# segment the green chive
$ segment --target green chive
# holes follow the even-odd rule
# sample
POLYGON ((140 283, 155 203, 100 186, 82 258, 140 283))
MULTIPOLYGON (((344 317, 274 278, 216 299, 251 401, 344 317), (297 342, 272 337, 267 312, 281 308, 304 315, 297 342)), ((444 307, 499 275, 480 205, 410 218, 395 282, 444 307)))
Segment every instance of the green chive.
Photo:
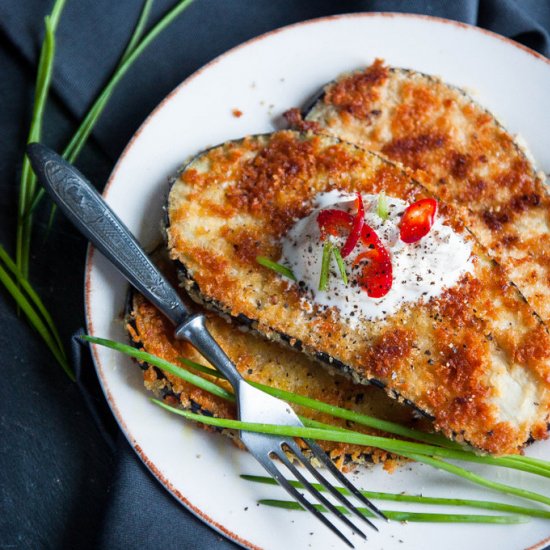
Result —
POLYGON ((268 258, 264 256, 256 256, 256 262, 261 265, 278 273, 283 276, 288 278, 296 282, 296 278, 291 269, 283 265, 273 261, 268 258))
MULTIPOLYGON (((32 117, 27 142, 40 141, 42 131, 43 117, 46 101, 51 81, 55 50, 55 34, 61 13, 66 0, 56 0, 50 15, 45 18, 45 35, 42 45, 39 59, 32 117)), ((36 185, 36 178, 31 168, 29 161, 25 154, 23 161, 20 183, 16 240, 16 264, 24 278, 28 278, 29 262, 29 243, 32 224, 32 218, 25 216, 28 208, 32 202, 36 185)))
POLYGON ((227 379, 223 374, 216 369, 210 368, 195 362, 184 357, 178 357, 179 361, 188 367, 192 368, 195 370, 214 377, 223 379, 227 379))
MULTIPOLYGON (((302 419, 307 422, 324 428, 277 426, 266 424, 247 423, 235 420, 206 417, 171 407, 160 401, 152 399, 154 403, 169 411, 189 419, 223 428, 252 431, 289 436, 342 442, 377 447, 448 472, 480 485, 506 494, 510 494, 550 505, 550 498, 543 495, 486 479, 465 469, 446 462, 435 457, 439 455, 447 456, 454 451, 416 443, 358 433, 339 428, 326 429, 322 423, 302 419), (428 456, 430 452, 436 456, 428 456)), ((176 366, 164 360, 126 345, 96 337, 84 336, 85 340, 123 352, 140 360, 157 366, 198 386, 225 399, 234 400, 234 396, 217 385, 176 366)), ((470 453, 465 452, 463 460, 471 460, 470 453)), ((547 466, 547 462, 539 461, 541 466, 547 466)), ((483 461, 491 457, 476 457, 483 461)), ((518 464, 506 467, 526 466, 518 464)))
POLYGON ((326 291, 328 284, 330 262, 333 246, 331 242, 326 242, 323 247, 322 263, 318 291, 326 291))
MULTIPOLYGON (((443 506, 456 506, 507 512, 525 516, 538 517, 546 519, 550 519, 550 511, 514 505, 498 502, 473 499, 446 498, 444 497, 430 497, 423 495, 410 495, 402 493, 389 493, 361 490, 361 492, 366 498, 380 500, 443 506)), ((248 481, 269 485, 278 486, 277 481, 271 477, 242 474, 240 477, 248 481)), ((314 482, 310 482, 316 489, 322 492, 326 492, 325 486, 314 482)), ((296 488, 302 489, 303 485, 299 481, 291 480, 286 480, 296 488)), ((347 488, 341 487, 335 487, 340 493, 351 496, 350 492, 347 488)))
MULTIPOLYGON (((331 441, 376 447, 432 466, 447 471, 472 482, 497 491, 550 505, 550 497, 490 480, 462 468, 433 457, 418 453, 426 453, 425 445, 417 443, 352 432, 345 432, 341 430, 332 430, 294 426, 279 426, 270 424, 245 422, 237 420, 207 417, 172 407, 156 399, 151 399, 152 402, 169 411, 189 419, 205 424, 223 428, 291 437, 296 437, 326 441, 331 441)), ((443 449, 433 448, 437 452, 443 449)))
POLYGON ((387 200, 385 193, 381 191, 378 196, 377 209, 377 215, 384 221, 389 218, 389 214, 387 200))
POLYGON ((231 393, 211 382, 163 359, 143 351, 137 349, 129 345, 120 343, 105 339, 87 335, 84 335, 80 337, 88 342, 106 347, 123 353, 138 360, 155 366, 188 382, 217 396, 233 401, 235 397, 231 393))
POLYGON ((33 326, 42 338, 54 356, 71 380, 75 382, 75 377, 68 363, 63 351, 59 348, 55 339, 50 332, 47 326, 37 313, 35 309, 6 271, 1 265, 0 267, 0 281, 12 296, 21 310, 24 312, 31 326, 33 326))
POLYGON ((15 263, 8 254, 4 248, 0 244, 0 260, 4 262, 8 268, 15 276, 18 284, 27 294, 36 309, 42 316, 46 324, 56 343, 60 353, 65 357, 65 353, 62 342, 54 322, 39 296, 34 290, 27 280, 23 276, 15 263))
MULTIPOLYGON (((478 523, 501 524, 514 524, 525 523, 530 520, 524 516, 516 515, 508 515, 504 516, 498 515, 462 514, 452 514, 430 513, 385 510, 380 510, 389 520, 394 521, 403 522, 407 521, 414 522, 449 523, 478 523)), ((269 499, 262 499, 257 502, 263 505, 291 510, 304 511, 301 505, 295 501, 289 501, 269 499)), ((369 509, 361 507, 356 508, 364 515, 368 517, 376 517, 369 509)), ((313 506, 320 512, 326 513, 328 511, 321 505, 314 504, 313 506)), ((348 510, 342 506, 336 506, 337 509, 345 514, 349 514, 348 510)))
MULTIPOLYGON (((304 396, 255 382, 249 381, 251 385, 277 398, 343 419, 374 428, 378 430, 425 442, 429 444, 416 447, 416 451, 424 455, 437 456, 453 459, 503 467, 525 471, 532 474, 547 477, 550 463, 537 459, 535 464, 523 459, 528 457, 510 456, 495 457, 484 455, 480 455, 454 442, 447 440, 438 434, 430 434, 411 429, 396 423, 382 420, 346 409, 338 407, 304 396), (434 447, 435 444, 443 448, 434 447)), ((301 420, 306 426, 354 433, 358 432, 315 421, 302 416, 301 420)), ((213 369, 185 358, 178 358, 186 365, 212 376, 223 377, 213 369)), ((125 353, 124 349, 129 349, 135 352, 135 348, 103 339, 100 344, 125 353)), ((187 372, 181 369, 172 373, 180 377, 187 372)), ((395 442, 400 440, 379 438, 378 442, 383 441, 395 442)), ((376 446, 376 442, 371 441, 365 445, 376 446)))
MULTIPOLYGON (((390 421, 381 420, 370 416, 333 405, 298 394, 279 389, 249 380, 248 382, 255 387, 277 398, 321 412, 359 424, 367 426, 378 430, 435 445, 466 451, 465 447, 438 434, 431 434, 412 429, 390 421)), ((217 371, 184 358, 177 358, 186 365, 213 376, 224 377, 217 371)))
MULTIPOLYGON (((61 340, 52 318, 39 297, 28 281, 30 249, 32 230, 32 212, 44 194, 44 188, 36 189, 37 181, 26 155, 24 155, 20 184, 16 238, 16 258, 14 263, 6 252, 2 249, 2 260, 17 278, 16 293, 13 288, 13 282, 7 273, 3 270, 0 280, 17 302, 19 308, 23 309, 30 323, 38 332, 68 375, 74 380, 74 376, 69 368, 61 340), (31 302, 20 292, 21 287, 27 294, 31 302)), ((180 14, 191 4, 193 0, 182 0, 166 13, 142 40, 142 37, 154 0, 145 0, 141 13, 131 38, 116 70, 105 88, 90 109, 84 120, 62 154, 70 163, 75 160, 93 129, 109 98, 120 80, 135 61, 152 41, 180 14)), ((55 51, 55 34, 64 5, 66 0, 56 0, 50 15, 45 18, 45 35, 42 46, 38 66, 33 111, 27 142, 39 142, 41 138, 44 111, 51 81, 55 51)), ((55 212, 55 205, 50 212, 48 228, 51 226, 55 212)))
MULTIPOLYGON (((178 16, 191 4, 194 0, 181 0, 163 16, 143 38, 138 41, 138 37, 142 34, 146 18, 151 8, 150 1, 146 0, 132 37, 125 51, 117 68, 107 84, 90 109, 71 140, 61 155, 71 163, 75 161, 107 104, 109 99, 122 78, 153 40, 178 16)), ((31 213, 33 208, 39 203, 45 192, 42 187, 36 195, 30 197, 23 212, 31 213)))
POLYGON ((336 260, 341 277, 345 285, 349 284, 348 283, 348 280, 344 262, 339 249, 335 246, 332 248, 335 259, 336 260))

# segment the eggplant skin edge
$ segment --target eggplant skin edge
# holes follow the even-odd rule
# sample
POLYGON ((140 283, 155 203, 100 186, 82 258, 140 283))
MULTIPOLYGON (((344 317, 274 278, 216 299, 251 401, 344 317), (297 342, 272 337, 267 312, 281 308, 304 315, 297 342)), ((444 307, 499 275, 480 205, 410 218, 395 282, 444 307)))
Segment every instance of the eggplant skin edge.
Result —
POLYGON ((404 398, 393 390, 387 388, 385 384, 378 379, 361 377, 352 369, 344 363, 323 352, 316 352, 312 353, 302 347, 302 342, 283 333, 272 329, 259 331, 257 327, 259 323, 241 314, 234 316, 221 304, 215 300, 205 298, 201 292, 198 284, 189 274, 185 266, 177 260, 173 260, 177 265, 178 275, 181 285, 189 296, 198 304, 220 315, 225 319, 241 328, 248 329, 261 338, 289 347, 294 350, 302 352, 322 365, 327 365, 357 384, 368 384, 383 390, 392 398, 411 407, 428 420, 434 420, 433 416, 421 409, 408 399, 404 398))
MULTIPOLYGON (((390 66, 388 69, 390 73, 402 73, 408 76, 412 76, 417 75, 431 82, 440 82, 465 98, 483 112, 491 117, 494 121, 498 128, 507 133, 509 132, 502 122, 487 108, 482 105, 465 90, 459 86, 443 81, 440 77, 412 69, 401 67, 396 67, 390 66)), ((363 72, 363 68, 353 71, 345 72, 341 74, 335 79, 324 84, 315 94, 314 93, 300 110, 303 118, 306 122, 310 113, 317 107, 318 103, 324 100, 328 87, 336 83, 341 79, 359 72, 363 72)), ((513 145, 517 152, 531 164, 532 164, 524 150, 517 140, 517 136, 512 136, 513 145)), ((340 139, 342 139, 332 134, 327 130, 326 135, 340 139)), ((317 133, 323 133, 324 128, 321 127, 317 133)), ((381 154, 374 151, 372 152, 376 154, 381 154)), ((533 170, 535 177, 536 175, 535 170, 533 170)))

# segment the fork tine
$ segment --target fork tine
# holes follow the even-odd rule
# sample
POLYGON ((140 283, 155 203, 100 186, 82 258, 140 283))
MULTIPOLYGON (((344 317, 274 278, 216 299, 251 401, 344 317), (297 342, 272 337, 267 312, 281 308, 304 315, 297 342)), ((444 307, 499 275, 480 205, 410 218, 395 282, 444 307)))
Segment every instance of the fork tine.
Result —
POLYGON ((255 457, 258 461, 279 484, 296 500, 307 510, 313 514, 318 519, 352 549, 355 546, 318 510, 296 489, 288 482, 271 460, 272 458, 255 455, 255 457))
POLYGON ((321 485, 344 505, 351 512, 363 520, 378 532, 378 528, 363 514, 339 491, 312 465, 310 460, 304 455, 297 444, 293 440, 291 445, 289 445, 300 461, 317 480, 321 485))
POLYGON ((304 440, 308 445, 316 458, 323 463, 336 479, 343 485, 358 499, 379 517, 387 521, 389 520, 383 513, 362 494, 336 467, 327 455, 323 449, 318 446, 318 444, 313 441, 308 439, 309 440, 304 440))
MULTIPOLYGON (((329 510, 334 514, 357 534, 366 539, 366 535, 358 528, 316 488, 308 481, 284 453, 284 449, 282 452, 277 454, 277 456, 310 493, 314 497, 329 510)), ((287 445, 296 455, 296 450, 290 446, 289 442, 285 441, 281 444, 287 445)), ((296 456, 302 463, 302 459, 307 462, 307 459, 303 456, 296 456)))

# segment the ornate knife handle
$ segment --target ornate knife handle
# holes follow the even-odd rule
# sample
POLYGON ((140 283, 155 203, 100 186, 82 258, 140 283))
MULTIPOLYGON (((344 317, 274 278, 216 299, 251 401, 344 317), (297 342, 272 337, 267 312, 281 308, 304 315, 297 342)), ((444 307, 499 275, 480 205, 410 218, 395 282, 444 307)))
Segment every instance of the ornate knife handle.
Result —
POLYGON ((54 152, 41 144, 36 143, 28 146, 27 153, 33 168, 39 180, 62 211, 88 240, 112 262, 129 281, 137 289, 178 327, 190 314, 189 310, 185 307, 177 293, 147 256, 133 235, 114 213, 95 189, 84 177, 81 173, 54 152))

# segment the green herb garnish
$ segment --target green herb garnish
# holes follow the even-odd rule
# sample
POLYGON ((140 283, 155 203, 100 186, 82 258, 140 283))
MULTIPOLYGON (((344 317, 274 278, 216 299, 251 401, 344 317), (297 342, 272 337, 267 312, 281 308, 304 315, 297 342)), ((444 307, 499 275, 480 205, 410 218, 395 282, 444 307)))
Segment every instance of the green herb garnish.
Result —
POLYGON ((335 246, 333 246, 332 250, 342 279, 345 285, 349 284, 348 283, 348 280, 344 262, 339 249, 335 246))
POLYGON ((49 325, 51 319, 46 310, 46 317, 41 311, 44 307, 39 297, 23 278, 21 277, 19 272, 15 271, 16 279, 14 281, 6 270, 0 265, 0 281, 13 298, 19 307, 25 314, 30 324, 34 327, 63 369, 73 382, 75 377, 68 363, 64 350, 59 344, 57 330, 52 331, 49 325), (22 290, 22 289, 27 292, 27 297, 22 290))
MULTIPOLYGON (((423 495, 410 495, 402 493, 391 493, 362 490, 360 492, 369 499, 373 499, 389 501, 444 506, 456 506, 507 512, 522 515, 550 519, 550 511, 545 510, 514 505, 498 502, 473 499, 446 498, 444 497, 431 497, 423 495)), ((248 481, 276 486, 279 484, 272 477, 242 474, 240 477, 248 481)), ((287 480, 290 484, 299 489, 304 487, 299 481, 291 480, 287 480)), ((344 487, 335 487, 340 493, 352 496, 348 489, 344 487)), ((314 482, 310 482, 316 489, 322 492, 326 492, 324 486, 314 482)))
MULTIPOLYGON (((141 39, 146 22, 152 6, 153 0, 145 0, 140 16, 133 33, 117 67, 107 84, 90 108, 78 129, 62 153, 63 158, 71 163, 75 161, 100 117, 117 85, 133 64, 154 39, 180 14, 195 0, 181 0, 162 17, 145 36, 141 39)), ((46 192, 41 188, 29 205, 29 214, 36 207, 46 192)))
POLYGON ((326 242, 323 247, 322 263, 319 284, 318 290, 322 291, 326 291, 328 284, 330 262, 332 251, 333 246, 331 242, 326 242))
MULTIPOLYGON (((507 455, 496 457, 478 454, 469 448, 449 440, 438 434, 431 434, 408 428, 397 423, 379 419, 304 396, 255 382, 249 381, 251 385, 273 396, 301 406, 382 431, 426 443, 426 445, 416 443, 407 450, 429 456, 433 456, 473 462, 519 470, 545 477, 550 477, 550 462, 516 455, 507 455)), ((83 335, 84 340, 116 350, 139 360, 162 368, 183 379, 221 397, 234 400, 233 394, 225 390, 220 394, 221 388, 215 384, 155 356, 139 350, 129 345, 106 339, 83 335)), ((178 358, 181 362, 196 370, 220 378, 224 377, 217 370, 200 364, 185 358, 178 358)), ((351 430, 315 421, 302 416, 301 420, 310 427, 321 428, 356 434, 351 430)), ((379 441, 371 440, 367 445, 376 446, 379 441)), ((390 443, 395 442, 408 443, 395 439, 389 439, 390 443)), ((366 437, 379 437, 362 434, 366 437)))
MULTIPOLYGON (((44 111, 51 81, 55 50, 55 33, 66 0, 56 0, 51 13, 45 19, 45 34, 40 54, 37 72, 33 111, 27 142, 40 141, 41 137, 44 111)), ((29 161, 25 154, 23 161, 20 183, 16 240, 16 265, 24 278, 28 277, 30 238, 32 223, 32 218, 26 215, 27 210, 33 199, 36 186, 36 177, 31 168, 29 161)))
MULTIPOLYGON (((522 460, 526 457, 515 456, 491 457, 476 454, 468 449, 460 450, 365 434, 300 417, 306 427, 293 427, 251 423, 244 423, 237 420, 207 417, 171 407, 153 398, 154 403, 174 413, 195 421, 224 428, 332 441, 376 447, 431 466, 490 489, 550 505, 550 497, 490 480, 454 464, 444 461, 441 457, 482 463, 526 471, 532 474, 547 477, 550 473, 550 462, 539 459, 522 460)), ((83 336, 84 340, 122 352, 141 361, 154 365, 222 398, 234 401, 233 394, 212 382, 174 365, 165 360, 134 348, 128 345, 97 337, 83 336)), ((255 383, 249 383, 271 394, 291 402, 326 412, 332 411, 343 418, 367 419, 364 423, 380 429, 393 428, 399 424, 379 420, 302 396, 255 383), (340 412, 345 411, 347 416, 340 412)), ((188 363, 192 368, 210 374, 215 370, 186 359, 183 363, 188 363)), ((422 433, 400 426, 407 433, 417 434, 422 433)), ((525 514, 546 517, 550 512, 537 513, 525 514)), ((422 434, 429 437, 440 438, 437 434, 422 434)))
POLYGON ((387 198, 384 191, 381 191, 378 196, 377 207, 377 215, 385 222, 389 217, 389 212, 388 207, 387 198))
POLYGON ((281 275, 290 279, 296 282, 296 278, 293 273, 291 269, 283 265, 273 261, 266 257, 262 256, 257 256, 256 259, 257 263, 280 274, 281 275))
MULTIPOLYGON (((29 282, 29 263, 33 213, 45 192, 43 188, 37 189, 37 179, 25 154, 23 161, 20 183, 16 237, 15 260, 2 248, 0 252, 0 281, 13 297, 19 309, 24 312, 30 325, 34 327, 70 378, 74 381, 74 375, 70 369, 62 343, 52 318, 38 295, 29 282)), ((63 152, 63 157, 70 162, 75 161, 120 80, 145 49, 193 0, 182 0, 166 13, 154 27, 142 38, 143 33, 154 0, 145 0, 137 24, 115 72, 92 106, 76 132, 63 152)), ((39 142, 41 138, 44 112, 52 75, 55 50, 55 34, 64 5, 66 0, 56 0, 51 13, 45 19, 45 36, 42 44, 38 66, 32 118, 28 135, 27 142, 39 142)), ((56 207, 52 207, 48 227, 51 225, 56 207)))
POLYGON ((279 426, 270 424, 246 422, 230 419, 210 417, 175 408, 157 399, 150 399, 153 403, 173 413, 194 421, 221 428, 283 436, 328 441, 374 447, 423 463, 448 472, 468 480, 474 483, 493 490, 550 505, 550 497, 544 495, 491 480, 463 468, 426 454, 418 454, 413 450, 418 449, 422 452, 427 453, 423 444, 387 438, 338 429, 329 429, 293 426, 279 426))
MULTIPOLYGON (((521 515, 493 515, 471 514, 450 514, 385 510, 380 510, 390 521, 405 522, 459 523, 517 524, 526 523, 530 520, 526 517, 521 515)), ((291 501, 270 499, 261 499, 257 502, 263 505, 291 510, 305 511, 299 503, 295 501, 291 501)), ((358 510, 367 517, 377 517, 368 508, 358 507, 358 510)), ((313 506, 320 512, 326 513, 327 511, 322 505, 314 504, 313 506)), ((345 507, 337 505, 336 508, 345 514, 351 513, 345 507)))

